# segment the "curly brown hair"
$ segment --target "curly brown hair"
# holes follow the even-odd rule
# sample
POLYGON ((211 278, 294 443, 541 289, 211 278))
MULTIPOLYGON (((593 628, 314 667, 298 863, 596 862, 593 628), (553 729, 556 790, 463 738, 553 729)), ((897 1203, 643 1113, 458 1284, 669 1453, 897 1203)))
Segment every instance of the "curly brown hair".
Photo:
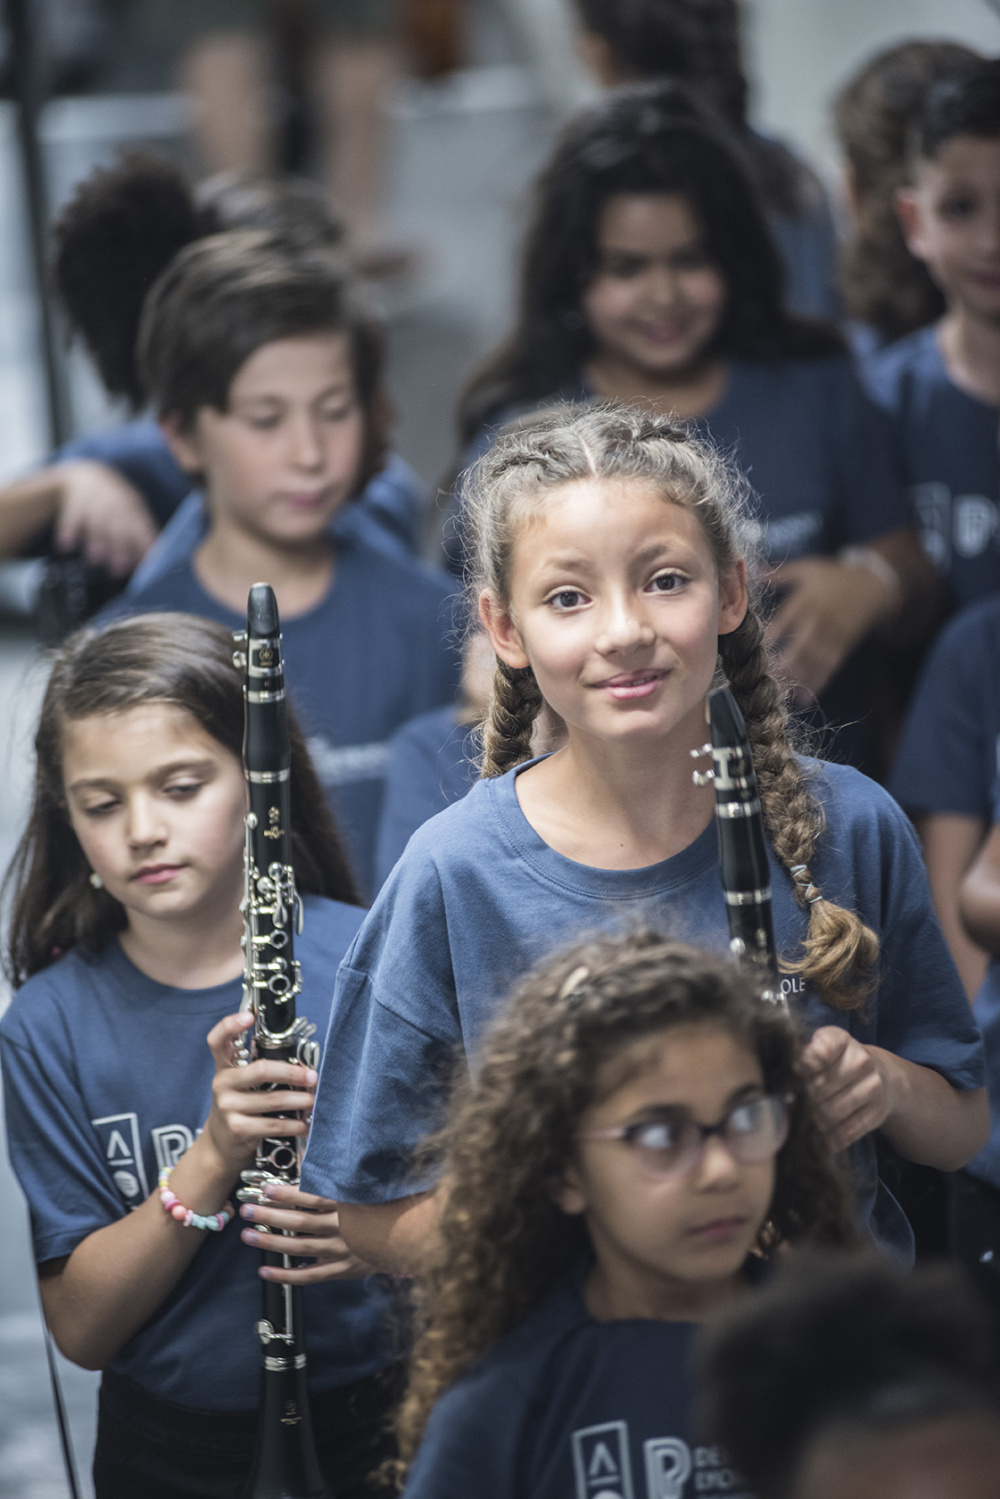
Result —
MULTIPOLYGON (((621 404, 601 403, 584 408, 565 404, 509 425, 471 471, 463 491, 476 551, 468 581, 473 603, 484 588, 507 607, 513 550, 525 519, 543 508, 547 497, 566 483, 596 479, 631 479, 696 514, 721 575, 754 553, 747 484, 715 448, 669 418, 621 404)), ((823 810, 808 784, 808 772, 795 753, 785 697, 770 672, 760 607, 752 592, 746 616, 736 631, 719 637, 720 664, 746 721, 758 777, 766 827, 774 851, 787 870, 798 866, 795 898, 809 913, 809 926, 801 957, 782 959, 784 971, 800 973, 826 1003, 841 1010, 860 1008, 872 990, 879 949, 878 937, 856 914, 823 897, 809 867, 825 824, 823 810)), ((530 667, 515 671, 498 661, 492 702, 484 726, 483 777, 498 776, 531 756, 531 728, 544 702, 530 667)))
MULTIPOLYGON (((846 1247, 858 1243, 848 1188, 815 1119, 797 1063, 802 1040, 797 1026, 780 1007, 761 1001, 757 981, 746 967, 648 932, 587 940, 546 961, 524 979, 485 1039, 474 1079, 464 1078, 456 1087, 447 1123, 428 1148, 443 1164, 438 1235, 417 1283, 417 1336, 398 1427, 403 1465, 412 1460, 434 1403, 495 1342, 525 1319, 561 1275, 587 1250, 587 1233, 581 1217, 564 1214, 553 1200, 553 1189, 571 1160, 578 1121, 609 1083, 607 1065, 638 1041, 693 1023, 719 1026, 746 1045, 760 1060, 766 1092, 791 1098, 789 1135, 777 1158, 775 1189, 768 1222, 760 1234, 759 1252, 770 1257, 780 1245, 807 1242, 846 1247)), ((624 1081, 619 1069, 610 1087, 624 1081)))

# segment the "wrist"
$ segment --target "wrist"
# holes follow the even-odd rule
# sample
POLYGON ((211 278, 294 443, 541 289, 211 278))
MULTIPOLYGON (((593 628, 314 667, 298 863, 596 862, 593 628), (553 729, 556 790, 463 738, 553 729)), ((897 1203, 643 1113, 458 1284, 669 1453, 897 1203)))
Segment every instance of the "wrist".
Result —
POLYGON ((873 624, 892 618, 900 609, 903 599, 903 586, 897 569, 874 547, 862 545, 852 545, 842 549, 837 559, 841 565, 855 570, 870 585, 876 583, 877 587, 869 587, 872 603, 873 624))
POLYGON ((206 1126, 186 1152, 174 1163, 171 1180, 172 1189, 183 1202, 199 1213, 214 1213, 219 1211, 230 1196, 239 1179, 240 1171, 249 1161, 235 1162, 219 1149, 206 1126))

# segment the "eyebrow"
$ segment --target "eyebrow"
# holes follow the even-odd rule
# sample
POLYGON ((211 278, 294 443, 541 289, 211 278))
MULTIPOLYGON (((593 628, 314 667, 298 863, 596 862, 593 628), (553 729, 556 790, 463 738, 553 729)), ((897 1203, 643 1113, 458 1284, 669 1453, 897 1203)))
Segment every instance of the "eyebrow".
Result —
MULTIPOLYGON (((764 1094, 766 1090, 766 1082, 749 1082, 732 1091, 727 1097, 723 1106, 723 1114, 729 1113, 751 1094, 764 1094)), ((675 1103, 651 1103, 638 1108, 631 1117, 636 1120, 668 1110, 680 1111, 690 1116, 692 1112, 687 1104, 677 1102, 675 1103)))
MULTIPOLYGON (((271 402, 282 405, 287 399, 285 395, 277 392, 262 392, 238 397, 235 403, 235 408, 271 402)), ((354 392, 354 381, 350 377, 324 388, 318 395, 312 398, 312 403, 354 392)))
MULTIPOLYGON (((691 560, 692 548, 684 541, 677 542, 655 542, 637 552, 633 561, 640 565, 647 565, 659 558, 664 558, 664 565, 678 555, 685 560, 691 560)), ((540 567, 557 571, 585 571, 595 566, 595 559, 578 554, 568 553, 555 553, 543 559, 540 567)))
MULTIPOLYGON (((159 779, 164 779, 181 771, 196 772, 209 771, 215 769, 215 762, 209 759, 194 760, 187 758, 155 767, 150 774, 159 779)), ((90 789, 104 789, 119 783, 112 777, 89 777, 76 780, 67 787, 67 791, 74 792, 90 789)))

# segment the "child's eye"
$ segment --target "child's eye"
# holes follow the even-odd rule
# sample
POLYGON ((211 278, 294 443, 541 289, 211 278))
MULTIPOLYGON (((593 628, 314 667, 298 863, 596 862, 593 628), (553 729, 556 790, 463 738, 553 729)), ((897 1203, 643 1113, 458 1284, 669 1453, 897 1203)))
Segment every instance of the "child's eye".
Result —
POLYGON ((972 216, 976 211, 978 206, 975 199, 970 196, 964 196, 945 200, 939 206, 938 212, 941 218, 954 222, 959 222, 972 216))
POLYGON ((681 587, 685 580, 682 574, 674 572, 657 574, 648 585, 649 591, 667 594, 676 591, 681 587))
POLYGON ((618 279, 631 279, 642 273, 647 263, 645 257, 622 254, 606 255, 602 258, 601 267, 603 274, 618 279))
POLYGON ((116 800, 110 800, 89 805, 82 808, 83 816, 90 818, 99 818, 104 816, 116 809, 119 804, 116 800))
POLYGON ((200 789, 203 783, 198 781, 185 781, 170 784, 165 788, 166 794, 174 799, 181 800, 192 798, 200 789))
POLYGON ((576 608, 586 601, 585 596, 579 589, 564 588, 549 596, 546 602, 557 612, 565 612, 576 608))
POLYGON ((271 430, 277 427, 280 419, 277 413, 257 415, 247 417, 247 423, 253 430, 271 430))
POLYGON ((355 409, 354 402, 324 408, 322 412, 322 419, 327 422, 336 423, 342 422, 353 415, 355 409))

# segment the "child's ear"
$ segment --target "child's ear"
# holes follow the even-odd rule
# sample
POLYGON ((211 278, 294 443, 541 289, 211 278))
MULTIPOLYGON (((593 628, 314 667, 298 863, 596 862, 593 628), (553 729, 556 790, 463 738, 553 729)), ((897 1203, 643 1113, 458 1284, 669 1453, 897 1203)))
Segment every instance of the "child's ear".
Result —
POLYGON ((910 186, 896 189, 893 198, 894 209, 907 247, 912 255, 919 259, 924 259, 925 251, 922 229, 922 216, 916 192, 910 186))
POLYGON ((521 669, 531 665, 521 643, 521 638, 508 608, 502 604, 490 590, 484 588, 479 597, 479 611, 481 620, 496 655, 513 669, 521 669))
POLYGON ((729 634, 736 630, 746 615, 749 603, 748 581, 746 563, 741 557, 719 579, 719 593, 720 603, 718 627, 718 634, 729 634))
POLYGON ((588 1206, 587 1199, 580 1181, 579 1174, 572 1162, 565 1169, 561 1177, 553 1182, 550 1188, 550 1196, 557 1206, 567 1215, 580 1215, 586 1212, 588 1206))
POLYGON ((160 428, 174 458, 184 471, 193 474, 199 474, 203 468, 203 461, 200 447, 194 427, 183 423, 179 415, 173 414, 160 419, 160 428))

